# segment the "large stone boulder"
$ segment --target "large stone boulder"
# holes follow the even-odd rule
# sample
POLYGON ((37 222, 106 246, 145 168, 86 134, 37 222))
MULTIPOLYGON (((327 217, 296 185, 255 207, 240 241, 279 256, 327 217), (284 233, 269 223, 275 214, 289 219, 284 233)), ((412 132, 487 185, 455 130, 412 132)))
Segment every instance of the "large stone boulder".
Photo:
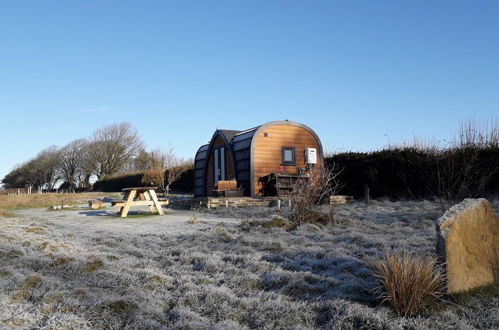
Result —
POLYGON ((499 269, 499 219, 494 212, 490 203, 485 199, 465 199, 464 201, 451 207, 436 223, 437 237, 437 253, 445 265, 447 280, 447 290, 450 294, 468 290, 498 281, 499 269))

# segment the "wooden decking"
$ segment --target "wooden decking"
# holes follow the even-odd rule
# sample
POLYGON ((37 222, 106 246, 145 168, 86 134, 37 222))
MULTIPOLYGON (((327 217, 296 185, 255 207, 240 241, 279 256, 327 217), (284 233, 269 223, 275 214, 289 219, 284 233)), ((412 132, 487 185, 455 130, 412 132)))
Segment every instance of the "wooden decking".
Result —
MULTIPOLYGON (((293 196, 287 196, 281 197, 273 196, 267 197, 211 197, 193 198, 169 201, 171 206, 194 208, 199 207, 215 208, 226 207, 247 207, 258 206, 262 207, 277 206, 290 206, 293 202, 293 196)), ((335 195, 330 198, 329 203, 332 205, 336 205, 348 203, 352 198, 351 196, 335 195)))
POLYGON ((241 207, 262 206, 267 207, 273 204, 277 204, 278 197, 254 197, 256 198, 248 197, 204 197, 202 198, 197 198, 182 200, 171 201, 170 205, 174 206, 195 208, 196 207, 218 208, 221 207, 241 207))

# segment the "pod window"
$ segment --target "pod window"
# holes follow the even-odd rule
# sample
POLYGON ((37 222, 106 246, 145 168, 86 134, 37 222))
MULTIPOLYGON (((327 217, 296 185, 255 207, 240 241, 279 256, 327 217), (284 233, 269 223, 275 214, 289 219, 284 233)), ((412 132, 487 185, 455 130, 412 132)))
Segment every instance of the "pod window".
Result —
POLYGON ((295 148, 293 147, 282 147, 282 165, 292 166, 296 165, 295 150, 295 148))

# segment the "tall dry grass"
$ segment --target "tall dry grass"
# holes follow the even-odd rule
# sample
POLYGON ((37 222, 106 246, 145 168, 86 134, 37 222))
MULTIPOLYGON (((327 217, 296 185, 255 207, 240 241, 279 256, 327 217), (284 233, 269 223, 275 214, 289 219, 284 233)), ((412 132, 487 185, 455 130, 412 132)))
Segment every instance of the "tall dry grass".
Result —
POLYGON ((96 193, 85 193, 63 194, 50 193, 48 194, 15 195, 0 195, 0 215, 8 210, 38 207, 46 207, 52 205, 60 205, 63 201, 65 205, 84 203, 90 199, 111 195, 110 194, 96 193))
POLYGON ((380 284, 380 298, 389 303, 397 314, 404 317, 409 317, 419 315, 427 311, 429 305, 443 296, 444 292, 445 284, 444 276, 437 262, 437 258, 419 256, 403 252, 397 252, 393 253, 388 253, 382 258, 373 262, 372 266, 375 272, 375 275, 380 284))

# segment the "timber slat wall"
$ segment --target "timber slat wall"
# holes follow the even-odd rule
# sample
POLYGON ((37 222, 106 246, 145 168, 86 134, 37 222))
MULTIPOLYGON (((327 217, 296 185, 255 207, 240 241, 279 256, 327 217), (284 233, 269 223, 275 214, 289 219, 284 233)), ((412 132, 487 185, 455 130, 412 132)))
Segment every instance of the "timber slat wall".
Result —
POLYGON ((214 208, 221 207, 238 207, 261 206, 268 206, 275 201, 275 198, 263 198, 241 197, 208 197, 204 198, 197 198, 181 200, 176 200, 169 203, 173 206, 193 208, 200 207, 214 208))

